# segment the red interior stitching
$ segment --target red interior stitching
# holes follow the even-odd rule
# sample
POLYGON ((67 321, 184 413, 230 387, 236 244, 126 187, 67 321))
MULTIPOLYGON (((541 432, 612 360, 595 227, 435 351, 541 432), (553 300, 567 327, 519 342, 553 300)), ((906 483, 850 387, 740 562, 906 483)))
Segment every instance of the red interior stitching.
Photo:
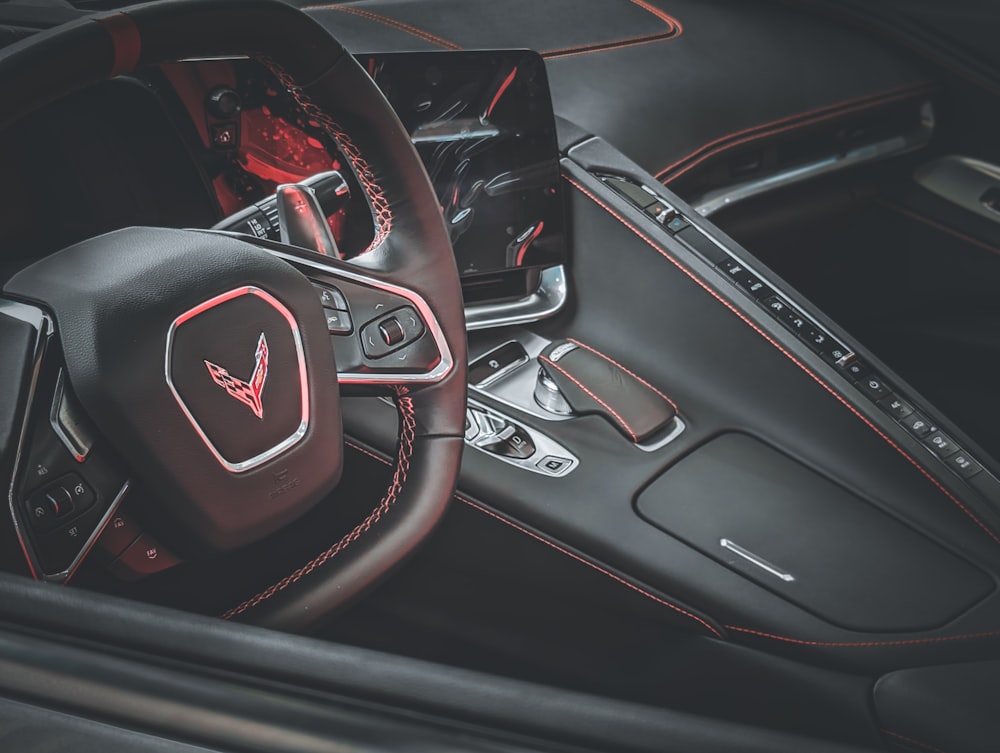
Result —
POLYGON ((635 5, 643 9, 657 17, 669 27, 675 27, 679 33, 682 29, 678 21, 661 9, 654 6, 644 0, 629 0, 635 5))
POLYGON ((664 393, 609 356, 586 344, 573 338, 568 338, 568 341, 596 355, 615 366, 654 392, 671 405, 676 412, 680 412, 675 402, 664 393))
POLYGON ((540 53, 543 58, 552 59, 601 52, 671 40, 676 38, 683 34, 683 26, 678 20, 660 9, 642 0, 630 0, 628 1, 654 15, 667 26, 667 30, 662 33, 651 35, 647 34, 634 36, 606 42, 596 42, 591 44, 548 50, 540 53))
POLYGON ((878 204, 886 208, 906 216, 914 220, 931 227, 990 252, 996 254, 1000 254, 1000 249, 974 237, 909 210, 890 202, 883 200, 877 200, 878 204))
POLYGON ((267 58, 261 58, 261 62, 274 74, 293 97, 308 117, 315 121, 314 125, 323 128, 334 141, 347 160, 366 194, 373 217, 374 231, 372 242, 363 253, 367 253, 385 241, 392 229, 393 217, 389 202, 383 190, 376 180, 374 172, 353 141, 333 119, 310 99, 296 82, 275 62, 267 58))
MULTIPOLYGON (((578 555, 500 515, 457 493, 455 499, 499 521, 581 563, 601 573, 632 590, 697 622, 720 639, 724 637, 721 632, 705 620, 680 607, 654 595, 604 568, 578 555)), ((390 464, 387 460, 361 446, 345 440, 346 445, 385 465, 390 464)))
POLYGON ((880 732, 885 735, 895 738, 907 744, 931 751, 931 753, 946 753, 942 750, 929 744, 915 740, 894 732, 884 729, 880 729, 880 732))
POLYGON ((260 604, 313 572, 345 549, 369 530, 385 515, 396 501, 406 482, 413 450, 415 424, 413 401, 411 397, 399 397, 398 402, 401 424, 400 440, 395 472, 389 488, 379 504, 363 521, 334 545, 294 572, 222 615, 224 619, 231 619, 260 604))
POLYGON ((487 515, 508 525, 526 535, 599 572, 634 591, 697 622, 719 638, 724 637, 718 630, 705 620, 676 605, 658 597, 586 559, 540 536, 460 495, 456 494, 457 499, 487 515))
POLYGON ((909 639, 886 641, 845 642, 831 642, 797 639, 733 625, 726 625, 726 629, 741 633, 747 634, 795 645, 828 648, 866 648, 897 647, 951 642, 965 640, 986 639, 1000 636, 1000 631, 993 631, 977 633, 916 639, 909 639))
POLYGON ((901 447, 796 357, 748 318, 732 304, 717 293, 701 279, 600 199, 568 175, 562 176, 578 190, 601 207, 723 305, 791 361, 893 448, 960 509, 984 532, 995 542, 1000 544, 1000 538, 971 511, 901 447))
MULTIPOLYGON (((725 625, 727 630, 802 646, 833 648, 870 648, 929 644, 991 638, 1000 636, 1000 631, 995 631, 963 635, 891 641, 845 642, 824 642, 791 638, 733 625, 725 625)), ((682 613, 704 625, 721 639, 723 635, 703 620, 670 603, 665 601, 594 563, 579 556, 458 494, 454 497, 467 505, 485 513, 564 554, 602 573, 633 590, 655 601, 682 613)), ((345 440, 346 445, 385 465, 389 465, 389 461, 361 446, 345 440)))
POLYGON ((638 438, 636 434, 620 415, 603 400, 560 366, 547 357, 539 354, 538 360, 554 368, 562 374, 603 407, 610 413, 632 438, 634 443, 638 443, 638 438))
POLYGON ((304 6, 302 10, 331 10, 349 13, 386 25, 409 34, 431 44, 450 50, 463 50, 461 46, 443 38, 399 20, 359 8, 341 5, 316 5, 314 6, 304 6))
POLYGON ((549 60, 616 50, 631 47, 646 45, 675 39, 679 34, 670 31, 654 35, 641 35, 603 43, 597 43, 587 46, 563 48, 540 53, 544 59, 549 60))
POLYGON ((928 93, 932 88, 932 82, 923 82, 919 84, 908 84, 808 111, 798 113, 728 134, 707 143, 656 173, 656 177, 663 182, 676 179, 710 157, 745 143, 853 113, 859 111, 928 93), (667 174, 696 157, 694 161, 668 178, 667 174))

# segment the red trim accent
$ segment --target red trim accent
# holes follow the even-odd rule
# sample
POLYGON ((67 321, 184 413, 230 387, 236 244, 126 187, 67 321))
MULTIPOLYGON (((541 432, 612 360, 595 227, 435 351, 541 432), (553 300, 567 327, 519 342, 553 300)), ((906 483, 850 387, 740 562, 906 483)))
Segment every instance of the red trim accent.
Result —
POLYGON ((544 221, 540 221, 534 230, 526 240, 522 244, 517 254, 515 261, 515 266, 519 266, 523 265, 526 255, 530 248, 532 243, 540 236, 544 229, 545 223, 544 221))
POLYGON ((485 113, 488 118, 492 113, 499 101, 516 78, 518 72, 518 68, 516 65, 498 89, 485 113))
MULTIPOLYGON (((543 58, 548 59, 600 52, 674 39, 683 33, 683 27, 679 21, 660 9, 643 0, 627 0, 653 15, 668 27, 666 31, 658 34, 629 37, 623 39, 544 51, 540 53, 543 58)), ((451 50, 460 50, 464 49, 461 45, 422 29, 394 18, 356 7, 340 5, 320 4, 321 5, 303 6, 301 10, 329 10, 345 12, 394 28, 440 48, 451 50)))
POLYGON ((114 50, 114 60, 108 78, 133 72, 138 65, 141 56, 142 44, 141 34, 132 19, 124 13, 118 13, 93 20, 103 27, 110 34, 114 50))
POLYGON ((932 753, 946 753, 942 750, 929 744, 915 740, 894 732, 884 729, 879 729, 881 734, 894 738, 908 745, 917 747, 931 752, 932 753))
POLYGON ((357 526, 334 545, 294 572, 247 600, 223 614, 223 619, 231 619, 253 608, 307 576, 326 563, 349 546, 379 522, 397 500, 407 480, 413 449, 416 424, 412 397, 399 397, 398 402, 401 424, 400 440, 395 472, 391 484, 378 506, 357 526))
POLYGON ((604 43, 597 43, 586 47, 568 48, 561 50, 554 50, 540 53, 545 60, 550 60, 581 55, 610 51, 672 40, 679 36, 679 32, 669 31, 660 34, 652 35, 642 35, 604 43))
MULTIPOLYGON (((175 331, 186 322, 203 313, 228 301, 247 295, 253 295, 266 302, 280 314, 285 319, 297 340, 301 338, 299 325, 291 311, 277 299, 268 293, 257 288, 244 286, 212 298, 192 308, 175 319, 171 326, 171 331, 175 331)), ((308 379, 303 359, 299 364, 300 380, 300 395, 302 410, 301 421, 308 424, 310 417, 310 408, 308 379)), ((304 353, 298 352, 299 358, 304 359, 304 353)))
POLYGON ((596 355, 612 364, 651 390, 672 406, 675 411, 680 412, 675 402, 664 393, 609 356, 586 344, 573 338, 568 338, 568 341, 596 355))
POLYGON ((632 439, 634 443, 638 443, 639 439, 634 431, 618 413, 592 391, 577 379, 570 374, 563 368, 546 356, 539 355, 538 360, 555 369, 576 385, 580 389, 597 402, 611 414, 632 439))
POLYGON ((645 0, 630 0, 631 3, 645 10, 655 16, 662 21, 669 27, 676 27, 679 32, 683 30, 678 21, 661 9, 654 6, 645 0))
POLYGON ((656 177, 665 183, 675 180, 708 158, 743 144, 781 133, 875 107, 928 94, 935 88, 933 82, 922 82, 918 84, 908 84, 808 111, 797 113, 722 136, 709 142, 657 172, 656 177))
POLYGON ((331 10, 349 13, 396 29, 441 48, 458 51, 463 49, 460 45, 396 19, 378 14, 371 11, 359 8, 341 5, 317 5, 313 6, 303 6, 301 10, 331 10))
POLYGON ((542 52, 541 56, 546 59, 553 59, 613 50, 659 42, 674 39, 682 35, 684 30, 682 24, 675 18, 644 0, 628 0, 633 4, 652 14, 667 26, 667 31, 652 35, 648 34, 635 36, 607 42, 574 47, 550 50, 542 52))
POLYGON ((600 199, 568 175, 563 175, 565 179, 579 191, 601 207, 724 306, 804 372, 894 449, 936 487, 984 532, 996 543, 1000 544, 1000 537, 985 524, 921 465, 887 435, 816 374, 733 305, 710 287, 705 282, 600 199))
MULTIPOLYGON (((632 590, 697 622, 718 638, 724 638, 723 634, 709 622, 670 602, 658 597, 595 563, 580 556, 471 500, 456 492, 455 499, 470 507, 475 509, 553 549, 595 570, 632 590)), ((345 439, 346 445, 379 462, 388 465, 389 461, 366 449, 345 439)))
POLYGON ((991 253, 1000 255, 1000 249, 974 237, 900 206, 884 200, 877 200, 876 203, 888 209, 904 215, 914 220, 978 247, 991 253))

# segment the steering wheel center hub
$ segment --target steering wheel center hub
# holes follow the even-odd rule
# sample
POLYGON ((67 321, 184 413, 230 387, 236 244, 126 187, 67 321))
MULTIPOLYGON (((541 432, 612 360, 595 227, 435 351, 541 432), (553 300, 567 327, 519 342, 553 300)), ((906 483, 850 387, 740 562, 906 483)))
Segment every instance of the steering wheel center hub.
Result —
POLYGON ((191 309, 175 319, 168 334, 165 369, 168 385, 197 433, 224 468, 236 474, 248 471, 281 455, 301 441, 308 431, 310 415, 308 373, 299 326, 291 312, 276 297, 252 285, 225 292, 191 309))
POLYGON ((62 340, 69 382, 87 413, 156 496, 149 513, 207 548, 230 549, 263 537, 295 519, 335 486, 340 477, 343 451, 339 396, 334 355, 321 305, 310 282, 292 267, 263 250, 231 237, 177 230, 129 228, 77 244, 19 273, 6 290, 51 309, 62 340))

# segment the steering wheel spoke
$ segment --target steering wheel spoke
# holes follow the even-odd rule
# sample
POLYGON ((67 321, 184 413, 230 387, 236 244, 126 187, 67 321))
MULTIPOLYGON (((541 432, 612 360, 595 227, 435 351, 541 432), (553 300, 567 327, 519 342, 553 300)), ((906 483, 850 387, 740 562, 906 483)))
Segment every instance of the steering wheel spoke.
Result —
POLYGON ((58 344, 33 369, 32 398, 10 494, 13 520, 36 576, 66 579, 109 521, 126 487, 122 466, 134 472, 146 493, 130 501, 147 521, 194 564, 202 554, 223 552, 264 540, 328 498, 340 479, 343 457, 340 391, 395 391, 402 418, 397 465, 392 484, 363 526, 251 600, 238 618, 298 630, 325 619, 404 560, 445 513, 459 468, 465 412, 465 330, 456 264, 433 189, 405 130, 363 68, 313 19, 283 2, 178 0, 143 4, 69 25, 34 46, 0 50, 0 94, 7 105, 0 124, 31 111, 63 93, 147 66, 201 57, 248 55, 275 72, 307 116, 335 142, 373 209, 373 247, 359 259, 344 263, 318 221, 314 196, 300 187, 284 190, 285 241, 319 252, 217 232, 131 227, 86 240, 22 269, 3 284, 3 294, 46 311, 46 343, 58 344), (63 506, 53 508, 58 527, 27 522, 35 494, 48 494, 48 481, 27 485, 36 439, 48 431, 61 360, 68 384, 100 434, 82 463, 64 449, 69 465, 47 476, 60 484, 77 472, 97 500, 62 524, 63 506), (38 65, 69 38, 77 51, 74 67, 38 65), (45 553, 50 538, 64 533, 85 543, 56 557, 45 553), (89 473, 107 462, 105 476, 89 473))
POLYGON ((390 275, 375 273, 357 265, 260 241, 255 241, 273 254, 294 266, 309 279, 325 315, 337 364, 338 380, 344 395, 405 390, 411 392, 421 387, 441 382, 452 372, 455 362, 441 326, 430 305, 421 295, 390 275))
POLYGON ((55 582, 68 582, 98 540, 106 526, 113 520, 129 488, 129 480, 121 462, 100 436, 81 409, 68 383, 65 366, 54 322, 43 310, 27 304, 0 300, 0 314, 30 329, 33 342, 27 378, 21 386, 25 404, 16 446, 14 468, 8 494, 9 509, 27 566, 35 578, 55 582))

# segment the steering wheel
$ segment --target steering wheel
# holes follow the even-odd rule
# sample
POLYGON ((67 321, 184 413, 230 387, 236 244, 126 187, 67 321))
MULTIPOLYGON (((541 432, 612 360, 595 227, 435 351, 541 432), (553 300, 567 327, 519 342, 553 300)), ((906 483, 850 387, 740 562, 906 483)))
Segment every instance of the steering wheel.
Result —
POLYGON ((448 504, 458 474, 465 417, 466 365, 464 314, 455 260, 433 189, 403 127, 371 79, 320 24, 290 6, 271 0, 166 0, 88 18, 45 32, 0 52, 0 127, 71 91, 151 64, 200 58, 250 56, 275 72, 311 118, 337 143, 366 193, 374 224, 373 246, 350 263, 251 237, 196 230, 129 228, 81 242, 37 262, 10 279, 0 299, 0 335, 9 338, 4 352, 26 354, 17 387, 0 395, 0 411, 23 418, 9 500, 19 542, 35 578, 66 580, 110 521, 132 478, 157 491, 151 517, 214 552, 233 549, 265 537, 299 517, 333 489, 341 476, 343 448, 339 393, 390 394, 398 407, 400 429, 394 477, 384 497, 354 530, 225 616, 284 629, 305 629, 373 585, 429 534, 448 504), (63 466, 45 454, 55 432, 65 442, 73 427, 60 417, 76 404, 98 436, 63 466), (325 302, 351 317, 350 333, 331 334, 325 302), (116 476, 112 455, 125 466, 116 476))

